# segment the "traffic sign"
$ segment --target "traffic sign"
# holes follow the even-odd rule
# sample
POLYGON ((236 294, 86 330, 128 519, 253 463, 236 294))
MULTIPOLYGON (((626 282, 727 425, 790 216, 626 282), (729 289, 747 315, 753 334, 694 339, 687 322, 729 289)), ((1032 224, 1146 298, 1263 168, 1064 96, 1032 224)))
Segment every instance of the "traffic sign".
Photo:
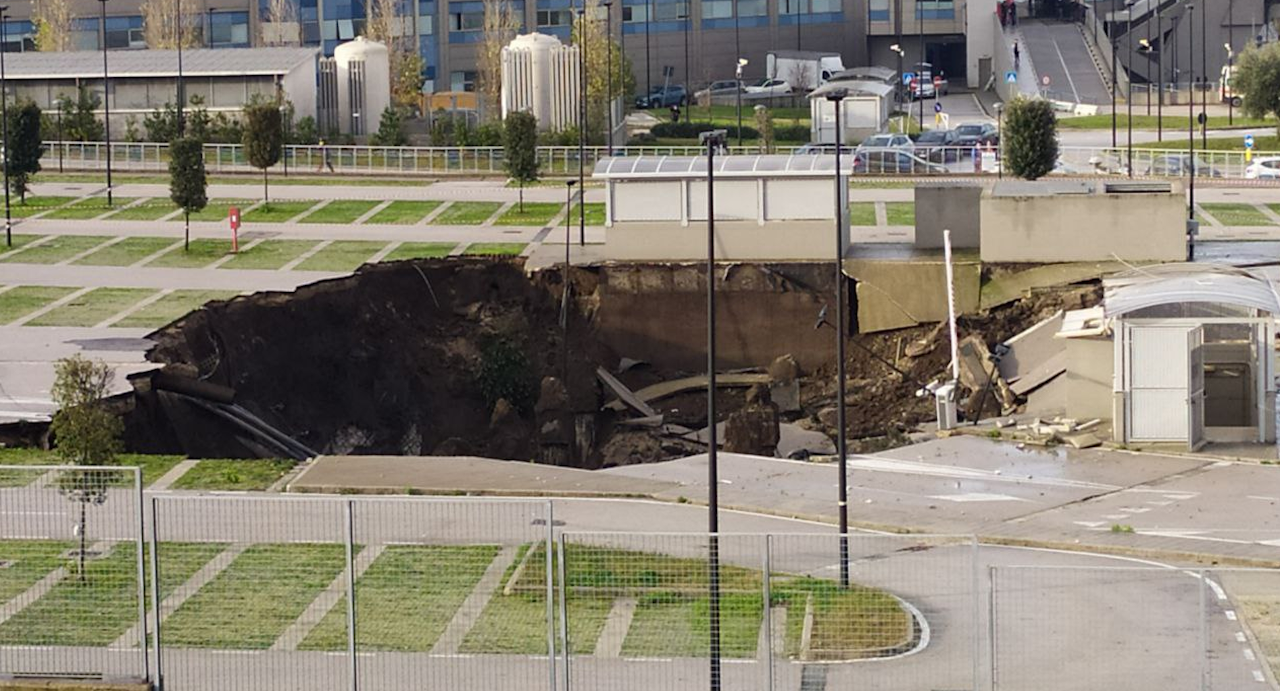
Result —
POLYGON ((1246 134, 1244 137, 1244 145, 1246 149, 1252 149, 1254 146, 1254 138, 1252 134, 1246 134))
POLYGON ((935 87, 937 87, 941 86, 942 81, 943 81, 941 76, 934 76, 933 79, 933 83, 935 87))
POLYGON ((1047 75, 1046 75, 1042 77, 1042 84, 1046 87, 1050 85, 1051 81, 1049 76, 1047 75))
POLYGON ((934 108, 935 113, 941 113, 943 109, 942 104, 940 103, 935 103, 934 108))
POLYGON ((1005 74, 1005 79, 1006 83, 1013 84, 1017 82, 1017 73, 1014 71, 1007 71, 1005 74))
POLYGON ((904 85, 910 85, 915 79, 916 75, 912 72, 904 72, 902 75, 902 81, 904 85))

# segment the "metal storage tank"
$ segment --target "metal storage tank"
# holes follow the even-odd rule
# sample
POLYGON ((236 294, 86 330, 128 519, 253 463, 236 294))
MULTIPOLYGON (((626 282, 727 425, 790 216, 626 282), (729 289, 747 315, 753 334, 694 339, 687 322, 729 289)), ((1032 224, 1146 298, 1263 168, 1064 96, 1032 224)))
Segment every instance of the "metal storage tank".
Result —
POLYGON ((382 113, 391 103, 391 81, 388 50, 386 46, 361 36, 337 46, 334 52, 334 60, 337 70, 337 84, 340 132, 356 136, 368 135, 377 131, 382 113))
POLYGON ((577 48, 563 45, 558 38, 546 34, 534 33, 517 36, 502 51, 502 113, 504 118, 510 112, 526 111, 534 114, 541 130, 559 131, 577 123, 579 66, 577 48))

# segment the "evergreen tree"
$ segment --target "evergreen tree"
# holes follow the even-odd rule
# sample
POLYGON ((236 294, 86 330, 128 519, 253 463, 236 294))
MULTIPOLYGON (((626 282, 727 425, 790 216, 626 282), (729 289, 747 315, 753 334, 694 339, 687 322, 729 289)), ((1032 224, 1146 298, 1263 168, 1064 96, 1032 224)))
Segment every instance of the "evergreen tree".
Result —
POLYGON ((13 193, 19 195, 21 202, 25 204, 25 194, 28 190, 31 177, 41 170, 40 160, 44 152, 41 131, 41 110, 33 101, 25 100, 8 109, 8 146, 5 152, 5 164, 8 170, 10 187, 13 193))
POLYGON ((395 105, 386 107, 381 115, 379 129, 370 137, 370 143, 375 146, 404 146, 408 144, 408 139, 403 130, 403 119, 400 111, 395 105))
POLYGON ((282 115, 279 108, 275 103, 259 100, 249 103, 244 109, 244 124, 242 142, 246 158, 251 165, 262 170, 264 185, 264 203, 269 203, 268 168, 278 163, 282 155, 283 143, 282 115))
POLYGON ((1018 97, 1008 104, 1004 111, 1003 140, 1001 144, 1003 155, 1002 165, 1013 175, 1029 180, 1035 180, 1051 172, 1055 167, 1058 156, 1058 149, 1056 117, 1051 103, 1043 99, 1029 99, 1018 97))
POLYGON ((170 148, 171 157, 169 168, 171 177, 170 186, 170 196, 172 201, 183 210, 186 227, 184 239, 184 250, 189 249, 189 217, 192 212, 198 212, 207 206, 207 177, 202 152, 203 144, 197 137, 189 136, 172 141, 170 148))
MULTIPOLYGON (((1263 118, 1269 115, 1280 117, 1280 43, 1271 42, 1261 47, 1249 48, 1241 54, 1231 79, 1232 93, 1242 95, 1242 110, 1248 117, 1263 118)), ((1280 135, 1280 123, 1276 128, 1280 135)))
POLYGON ((527 112, 511 112, 506 117, 504 124, 504 143, 507 172, 519 185, 520 213, 523 213, 523 189, 525 185, 538 179, 539 169, 539 162, 537 154, 537 122, 535 116, 527 112))

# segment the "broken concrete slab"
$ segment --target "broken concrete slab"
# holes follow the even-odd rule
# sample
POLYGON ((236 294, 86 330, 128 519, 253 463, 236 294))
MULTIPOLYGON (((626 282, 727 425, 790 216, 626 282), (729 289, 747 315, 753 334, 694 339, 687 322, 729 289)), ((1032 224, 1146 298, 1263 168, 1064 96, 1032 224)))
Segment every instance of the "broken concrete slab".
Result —
POLYGON ((1019 395, 1025 395, 1054 379, 1065 372, 1067 367, 1067 354, 1064 350, 1053 355, 1046 361, 1039 364, 1033 369, 1010 384, 1010 390, 1019 395))
POLYGON ((776 455, 781 458, 800 459, 818 455, 831 455, 837 452, 836 444, 825 434, 818 431, 806 429, 792 423, 781 423, 779 427, 779 439, 777 444, 776 455))
POLYGON ((980 417, 979 413, 985 401, 982 399, 993 395, 1002 410, 1009 410, 1016 404, 1016 397, 999 373, 983 340, 978 335, 971 335, 961 340, 958 347, 960 382, 973 393, 970 399, 970 417, 980 417))
POLYGON ((597 367, 597 378, 615 393, 619 400, 640 413, 645 417, 653 417, 659 413, 651 407, 603 367, 597 367))
POLYGON ((1083 449, 1096 447, 1101 445, 1101 440, 1094 434, 1090 432, 1078 432, 1071 434, 1062 434, 1058 435, 1062 442, 1076 449, 1083 449))
POLYGON ((1065 351, 1064 341, 1055 338, 1055 334, 1062 328, 1064 313, 1061 309, 1052 315, 1004 342, 1009 351, 999 361, 999 370, 1002 377, 1011 384, 1023 377, 1054 356, 1065 351))
MULTIPOLYGON (((649 411, 646 416, 657 414, 655 410, 648 406, 649 402, 687 391, 707 387, 707 378, 704 374, 659 383, 640 389, 633 394, 649 411)), ((719 373, 717 377, 717 387, 744 387, 756 384, 767 384, 770 380, 769 374, 761 373, 719 373)), ((603 408, 618 411, 624 410, 626 405, 632 405, 619 399, 606 404, 603 408)))

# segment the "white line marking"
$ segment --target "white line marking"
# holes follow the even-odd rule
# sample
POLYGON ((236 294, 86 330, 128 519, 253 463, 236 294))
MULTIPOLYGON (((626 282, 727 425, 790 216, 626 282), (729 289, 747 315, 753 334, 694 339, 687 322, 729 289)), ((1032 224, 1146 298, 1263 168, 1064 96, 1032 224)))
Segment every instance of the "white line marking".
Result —
POLYGON ((1252 499, 1266 501, 1280 501, 1280 497, 1263 496, 1255 495, 1248 495, 1247 498, 1252 499))
POLYGON ((1236 632, 1235 635, 1237 642, 1246 643, 1247 641, 1245 634, 1242 632, 1236 632))
POLYGON ((1220 601, 1225 601, 1227 598, 1225 591, 1214 579, 1206 577, 1204 580, 1213 591, 1214 591, 1216 599, 1220 601))
POLYGON ((1262 683, 1266 683, 1262 672, 1258 670, 1253 670, 1252 674, 1255 680, 1256 681, 1262 683))
POLYGON ((1250 661, 1255 661, 1256 657, 1252 649, 1248 648, 1244 648, 1243 653, 1245 658, 1250 661))
POLYGON ((1237 616, 1235 611, 1231 610, 1225 610, 1225 614, 1228 620, 1237 621, 1237 616))

